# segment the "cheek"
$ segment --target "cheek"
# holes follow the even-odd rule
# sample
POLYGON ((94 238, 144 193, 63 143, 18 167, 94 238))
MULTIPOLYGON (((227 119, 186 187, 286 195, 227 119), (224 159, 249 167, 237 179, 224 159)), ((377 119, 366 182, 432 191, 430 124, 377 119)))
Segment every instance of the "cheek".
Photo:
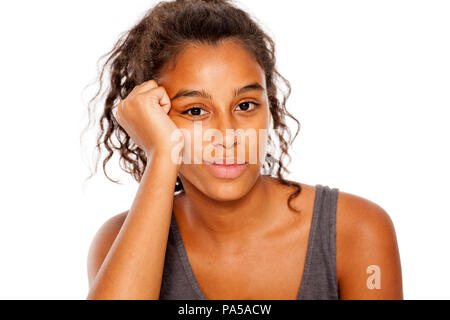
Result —
POLYGON ((257 153, 258 151, 258 156, 259 164, 263 164, 265 162, 266 152, 267 154, 268 138, 268 132, 267 128, 264 128, 259 130, 258 141, 258 148, 257 153))
POLYGON ((174 121, 178 128, 182 131, 184 138, 183 162, 182 166, 186 164, 186 165, 195 164, 200 164, 201 162, 202 139, 201 130, 201 124, 197 123, 196 125, 182 126, 178 123, 174 121))
MULTIPOLYGON (((246 133, 245 135, 245 147, 247 155, 247 161, 251 164, 260 164, 265 162, 266 151, 268 147, 268 118, 267 114, 262 113, 257 119, 256 116, 253 122, 249 123, 248 129, 244 129, 246 133)), ((241 141, 244 141, 242 138, 241 141)))

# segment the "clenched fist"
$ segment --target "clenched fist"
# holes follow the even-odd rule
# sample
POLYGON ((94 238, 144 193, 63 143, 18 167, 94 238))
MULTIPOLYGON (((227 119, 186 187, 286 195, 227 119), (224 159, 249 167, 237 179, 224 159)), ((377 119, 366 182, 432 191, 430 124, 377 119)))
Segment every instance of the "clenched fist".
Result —
POLYGON ((179 147, 185 143, 182 135, 173 135, 178 138, 173 142, 172 136, 178 128, 173 121, 169 118, 168 113, 171 108, 171 102, 167 93, 164 87, 158 85, 155 80, 150 80, 135 87, 126 98, 118 104, 116 112, 114 115, 118 123, 128 134, 131 138, 148 156, 152 154, 156 151, 165 153, 170 155, 175 146, 179 147))

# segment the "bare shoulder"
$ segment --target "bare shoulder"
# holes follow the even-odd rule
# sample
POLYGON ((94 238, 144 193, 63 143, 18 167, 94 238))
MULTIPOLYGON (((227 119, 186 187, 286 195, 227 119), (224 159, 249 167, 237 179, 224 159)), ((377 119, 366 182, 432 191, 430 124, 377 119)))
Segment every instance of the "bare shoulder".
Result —
POLYGON ((101 226, 94 236, 89 249, 88 256, 88 275, 89 285, 90 287, 96 275, 102 264, 123 224, 128 213, 128 211, 125 211, 110 218, 101 226))
POLYGON ((357 236, 366 238, 376 236, 381 232, 390 234, 394 232, 394 227, 391 218, 384 208, 372 201, 356 195, 340 191, 338 196, 337 209, 337 228, 340 229, 341 233, 349 237, 353 237, 357 236))
POLYGON ((340 191, 338 197, 336 216, 336 253, 337 272, 341 298, 346 299, 402 299, 402 279, 399 253, 394 225, 388 213, 379 204, 360 196, 340 191))

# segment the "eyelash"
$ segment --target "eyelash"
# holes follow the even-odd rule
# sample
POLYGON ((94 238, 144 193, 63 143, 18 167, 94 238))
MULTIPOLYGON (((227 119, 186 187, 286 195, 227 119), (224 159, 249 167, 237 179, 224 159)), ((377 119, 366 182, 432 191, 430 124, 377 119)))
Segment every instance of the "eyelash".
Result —
MULTIPOLYGON (((248 101, 246 101, 239 104, 238 107, 243 104, 253 104, 254 106, 254 108, 253 109, 244 111, 245 112, 250 112, 255 110, 260 104, 254 102, 248 101)), ((182 114, 187 114, 191 117, 199 117, 203 115, 189 115, 188 112, 192 110, 197 109, 204 110, 204 109, 197 107, 195 108, 191 108, 181 113, 182 114)))

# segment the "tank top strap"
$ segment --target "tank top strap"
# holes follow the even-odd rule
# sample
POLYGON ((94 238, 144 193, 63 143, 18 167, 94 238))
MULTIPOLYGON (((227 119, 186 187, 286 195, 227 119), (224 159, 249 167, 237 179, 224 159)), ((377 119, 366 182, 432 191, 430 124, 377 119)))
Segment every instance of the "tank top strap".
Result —
POLYGON ((339 189, 317 184, 312 218, 310 230, 310 239, 308 247, 306 262, 299 299, 339 299, 339 294, 336 270, 336 212, 339 189))

